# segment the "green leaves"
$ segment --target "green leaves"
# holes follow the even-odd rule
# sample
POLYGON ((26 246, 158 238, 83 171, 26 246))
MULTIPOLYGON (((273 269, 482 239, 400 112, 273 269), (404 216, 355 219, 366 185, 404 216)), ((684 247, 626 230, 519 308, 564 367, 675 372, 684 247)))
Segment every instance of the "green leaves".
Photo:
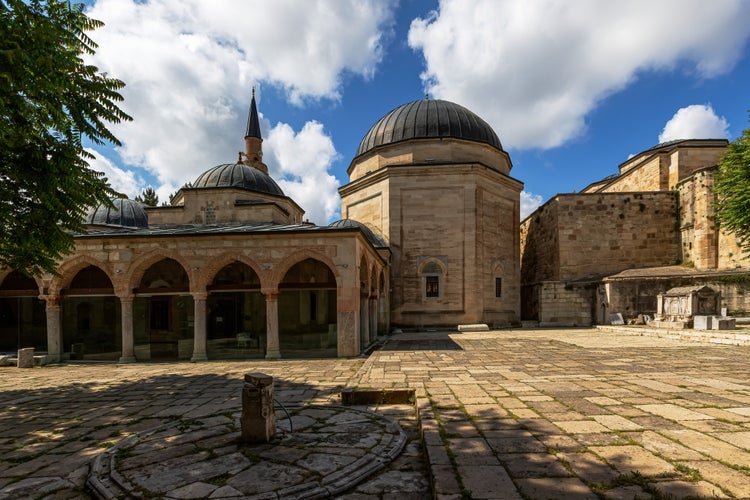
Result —
POLYGON ((750 129, 746 129, 738 139, 730 143, 719 164, 719 169, 715 185, 715 191, 717 196, 716 215, 721 227, 726 231, 735 233, 743 250, 750 251, 750 129))
POLYGON ((101 174, 91 169, 87 161, 93 158, 83 149, 82 140, 86 138, 96 144, 121 144, 107 128, 107 123, 117 123, 132 119, 117 106, 123 99, 117 91, 124 86, 123 82, 100 73, 96 67, 84 63, 82 54, 93 54, 98 45, 85 33, 103 25, 83 14, 83 5, 54 0, 0 0, 0 265, 31 274, 54 272, 57 260, 75 248, 70 232, 83 231, 82 221, 87 208, 108 202, 115 194, 101 174))

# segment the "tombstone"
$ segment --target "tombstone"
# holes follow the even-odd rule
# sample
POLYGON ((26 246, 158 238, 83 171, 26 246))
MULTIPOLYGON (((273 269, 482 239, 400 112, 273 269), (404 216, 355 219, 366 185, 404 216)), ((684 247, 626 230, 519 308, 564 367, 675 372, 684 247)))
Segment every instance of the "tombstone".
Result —
POLYGON ((610 316, 610 324, 615 325, 625 325, 625 322, 623 317, 621 313, 611 313, 610 316))
POLYGON ((18 360, 17 364, 18 368, 34 368, 34 358, 35 348, 23 348, 18 350, 18 360))
POLYGON ((713 328, 714 316, 695 315, 694 318, 694 324, 693 328, 697 330, 709 330, 713 328))
POLYGON ((721 317, 727 317, 727 309, 726 307, 722 307, 721 310, 721 317))
POLYGON ((717 330, 732 330, 736 328, 736 319, 732 317, 714 317, 713 320, 712 329, 717 330))
POLYGON ((246 443, 269 443, 275 435, 276 428, 274 404, 273 377, 260 373, 245 374, 242 392, 241 440, 246 443))
POLYGON ((718 314, 721 300, 720 294, 709 287, 699 285, 697 286, 675 287, 657 296, 657 312, 655 319, 656 326, 671 328, 692 328, 695 316, 713 316, 718 314))

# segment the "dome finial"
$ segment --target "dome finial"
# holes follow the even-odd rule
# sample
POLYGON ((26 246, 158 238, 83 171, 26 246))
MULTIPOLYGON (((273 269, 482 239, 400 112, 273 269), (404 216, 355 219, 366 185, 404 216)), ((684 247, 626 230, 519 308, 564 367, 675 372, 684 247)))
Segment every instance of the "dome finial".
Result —
POLYGON ((425 100, 429 100, 429 93, 425 93, 425 100))
POLYGON ((254 100, 255 96, 255 86, 253 86, 252 89, 252 97, 254 100))

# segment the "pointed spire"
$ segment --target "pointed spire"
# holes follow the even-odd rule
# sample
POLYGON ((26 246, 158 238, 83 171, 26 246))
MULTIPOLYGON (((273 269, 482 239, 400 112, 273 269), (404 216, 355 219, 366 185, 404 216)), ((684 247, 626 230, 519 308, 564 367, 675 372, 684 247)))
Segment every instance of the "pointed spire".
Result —
POLYGON ((255 97, 255 89, 253 86, 252 91, 252 96, 249 114, 246 129, 245 138, 250 137, 256 137, 262 139, 255 97))
POLYGON ((255 97, 255 88, 253 87, 252 92, 252 96, 245 137, 245 154, 244 161, 241 157, 238 162, 255 168, 267 174, 269 169, 262 161, 263 154, 262 149, 262 139, 255 97))

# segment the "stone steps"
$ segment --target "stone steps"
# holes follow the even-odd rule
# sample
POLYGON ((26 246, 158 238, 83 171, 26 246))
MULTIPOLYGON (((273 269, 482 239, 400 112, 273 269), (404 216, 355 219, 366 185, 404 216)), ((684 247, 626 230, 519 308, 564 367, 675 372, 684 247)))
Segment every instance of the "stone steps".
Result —
POLYGON ((635 335, 665 338, 676 340, 685 340, 719 344, 750 346, 750 333, 743 329, 741 332, 730 333, 729 331, 707 330, 692 330, 660 329, 624 326, 598 325, 596 330, 611 331, 635 335))

